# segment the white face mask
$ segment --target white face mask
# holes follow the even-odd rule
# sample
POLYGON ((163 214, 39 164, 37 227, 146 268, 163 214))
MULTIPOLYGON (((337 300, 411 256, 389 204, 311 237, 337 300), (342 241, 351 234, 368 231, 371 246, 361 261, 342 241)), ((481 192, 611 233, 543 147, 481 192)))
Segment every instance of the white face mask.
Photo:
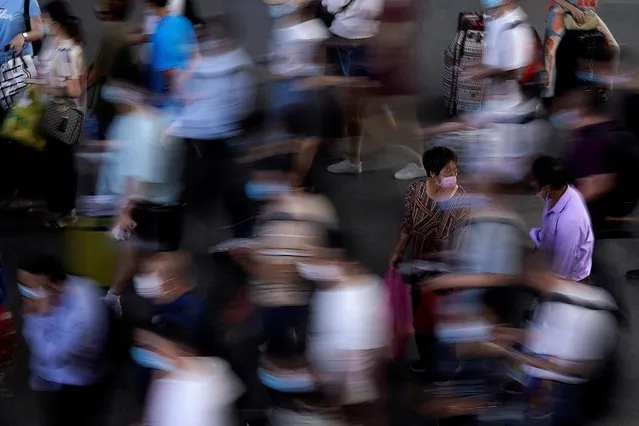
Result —
POLYGON ((333 282, 342 278, 344 274, 342 267, 333 265, 297 263, 297 270, 301 277, 310 281, 333 282))
POLYGON ((165 293, 162 288, 162 286, 164 283, 156 273, 150 273, 152 274, 139 275, 134 278, 134 286, 137 294, 145 298, 152 298, 160 296, 165 293))

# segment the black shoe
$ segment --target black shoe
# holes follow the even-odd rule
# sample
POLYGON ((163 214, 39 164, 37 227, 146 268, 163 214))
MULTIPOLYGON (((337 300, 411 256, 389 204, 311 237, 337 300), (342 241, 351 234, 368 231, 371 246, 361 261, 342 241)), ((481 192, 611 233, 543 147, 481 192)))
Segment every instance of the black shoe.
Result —
POLYGON ((630 270, 626 272, 626 278, 635 280, 639 280, 639 269, 633 269, 635 270, 630 270))
POLYGON ((417 361, 413 363, 412 363, 410 367, 410 370, 415 373, 424 373, 428 371, 427 365, 422 361, 417 361))

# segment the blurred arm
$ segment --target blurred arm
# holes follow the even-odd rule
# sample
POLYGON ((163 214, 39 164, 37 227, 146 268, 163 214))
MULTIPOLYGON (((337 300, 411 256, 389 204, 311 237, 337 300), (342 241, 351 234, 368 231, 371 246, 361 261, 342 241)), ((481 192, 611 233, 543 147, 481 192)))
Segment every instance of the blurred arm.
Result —
POLYGON ((600 174, 578 179, 576 181, 576 187, 581 193, 587 203, 595 201, 613 190, 616 184, 616 176, 613 172, 608 174, 600 174))

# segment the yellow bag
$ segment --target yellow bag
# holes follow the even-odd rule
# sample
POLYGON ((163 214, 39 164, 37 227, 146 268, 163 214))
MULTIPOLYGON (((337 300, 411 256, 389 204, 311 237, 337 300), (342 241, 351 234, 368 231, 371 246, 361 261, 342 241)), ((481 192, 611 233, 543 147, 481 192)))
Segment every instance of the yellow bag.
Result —
POLYGON ((10 108, 0 130, 0 137, 17 142, 40 151, 44 149, 46 142, 44 138, 38 132, 39 123, 44 109, 44 106, 40 99, 37 89, 33 86, 27 86, 23 94, 10 108))

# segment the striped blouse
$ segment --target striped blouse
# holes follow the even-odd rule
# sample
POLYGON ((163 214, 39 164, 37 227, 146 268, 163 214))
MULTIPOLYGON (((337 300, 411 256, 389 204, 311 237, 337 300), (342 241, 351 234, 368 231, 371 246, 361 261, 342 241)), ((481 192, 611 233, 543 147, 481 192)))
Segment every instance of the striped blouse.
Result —
POLYGON ((465 194, 464 189, 460 186, 450 200, 436 201, 429 197, 426 192, 427 178, 411 184, 406 192, 404 206, 404 215, 401 227, 401 232, 411 237, 413 249, 413 259, 420 260, 446 249, 454 249, 457 245, 456 240, 448 242, 451 237, 457 237, 456 232, 465 227, 471 215, 471 211, 463 201, 465 194))

